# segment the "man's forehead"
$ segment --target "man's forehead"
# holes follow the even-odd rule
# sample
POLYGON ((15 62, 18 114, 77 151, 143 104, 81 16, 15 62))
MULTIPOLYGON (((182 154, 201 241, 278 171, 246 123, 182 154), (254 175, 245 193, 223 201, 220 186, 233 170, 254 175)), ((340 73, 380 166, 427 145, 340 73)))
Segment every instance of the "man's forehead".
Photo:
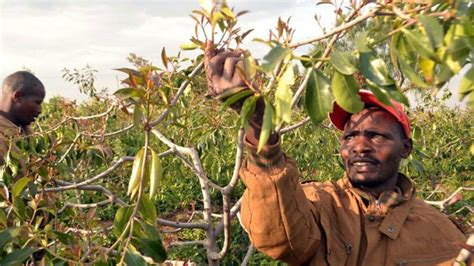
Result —
POLYGON ((399 124, 398 120, 394 116, 384 109, 376 106, 366 107, 361 111, 357 113, 351 115, 346 124, 344 128, 351 128, 361 124, 362 123, 368 123, 385 124, 388 126, 395 124, 399 124))

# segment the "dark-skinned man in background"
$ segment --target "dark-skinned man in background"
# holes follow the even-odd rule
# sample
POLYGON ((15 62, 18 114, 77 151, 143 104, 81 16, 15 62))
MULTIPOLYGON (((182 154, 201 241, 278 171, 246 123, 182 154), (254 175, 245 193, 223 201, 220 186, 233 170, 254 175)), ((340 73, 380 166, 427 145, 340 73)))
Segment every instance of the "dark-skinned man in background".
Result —
POLYGON ((0 162, 3 162, 3 158, 9 147, 9 139, 22 136, 30 134, 28 126, 38 117, 41 112, 41 105, 45 96, 45 91, 44 86, 40 80, 32 74, 26 71, 18 71, 5 78, 2 85, 2 95, 0 103, 0 162))
MULTIPOLYGON (((340 142, 340 153, 346 173, 336 182, 307 182, 300 184, 295 163, 282 152, 278 134, 272 134, 266 146, 257 154, 257 147, 263 113, 261 104, 250 119, 245 138, 248 155, 241 168, 240 175, 247 188, 242 198, 241 211, 241 220, 254 246, 262 252, 276 259, 295 265, 451 265, 461 250, 460 244, 466 242, 466 235, 446 216, 416 197, 414 184, 405 176, 399 172, 400 160, 408 157, 412 149, 409 121, 401 105, 393 100, 391 106, 383 105, 371 92, 361 90, 359 94, 366 107, 360 112, 353 114, 348 113, 335 103, 329 117, 333 125, 343 132, 340 142)), ((217 97, 229 89, 246 85, 238 68, 244 68, 241 52, 233 51, 216 52, 209 43, 205 55, 205 65, 210 94, 217 97)), ((242 103, 231 106, 238 111, 242 103)))
MULTIPOLYGON (((20 154, 17 147, 12 140, 27 136, 31 133, 28 126, 41 114, 41 106, 45 96, 45 88, 41 81, 31 73, 26 71, 18 71, 6 77, 2 84, 0 107, 0 165, 4 165, 4 157, 10 148, 18 151, 15 153, 20 154)), ((19 159, 20 167, 17 174, 12 182, 19 178, 23 177, 27 172, 25 160, 19 159)), ((33 253, 34 263, 35 265, 39 264, 45 254, 44 250, 40 249, 33 253)), ((39 227, 43 228, 50 218, 46 211, 40 211, 35 214, 44 217, 39 227)))

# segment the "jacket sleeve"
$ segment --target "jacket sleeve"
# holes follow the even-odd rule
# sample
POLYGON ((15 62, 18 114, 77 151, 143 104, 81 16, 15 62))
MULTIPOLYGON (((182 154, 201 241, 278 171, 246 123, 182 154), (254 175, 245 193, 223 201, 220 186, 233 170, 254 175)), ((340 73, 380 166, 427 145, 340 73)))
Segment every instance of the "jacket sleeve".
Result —
POLYGON ((309 260, 317 251, 321 237, 320 231, 317 222, 317 214, 315 208, 306 197, 298 178, 299 174, 293 161, 286 158, 278 144, 268 145, 257 155, 255 146, 246 141, 249 154, 247 159, 240 169, 240 175, 247 188, 242 198, 241 213, 241 220, 254 246, 262 252, 273 258, 292 264, 301 264, 309 260))

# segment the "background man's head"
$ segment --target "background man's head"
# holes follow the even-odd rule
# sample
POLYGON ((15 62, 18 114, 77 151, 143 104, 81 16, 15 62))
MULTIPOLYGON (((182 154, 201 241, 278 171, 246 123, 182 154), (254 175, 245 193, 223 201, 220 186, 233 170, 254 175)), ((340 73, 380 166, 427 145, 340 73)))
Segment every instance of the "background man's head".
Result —
POLYGON ((41 105, 45 96, 45 91, 44 86, 39 79, 29 72, 25 71, 18 71, 6 77, 3 82, 2 87, 2 98, 0 107, 2 114, 19 127, 25 127, 32 123, 41 112, 41 105))
POLYGON ((343 160, 346 173, 353 185, 359 187, 365 187, 372 188, 381 186, 390 181, 392 182, 397 180, 398 172, 401 159, 409 156, 412 148, 412 144, 410 138, 410 126, 407 117, 399 103, 393 101, 391 106, 385 105, 378 101, 372 93, 362 90, 359 94, 365 105, 364 109, 360 113, 353 114, 346 112, 335 103, 333 112, 330 115, 330 119, 334 126, 343 131, 340 153, 343 160))

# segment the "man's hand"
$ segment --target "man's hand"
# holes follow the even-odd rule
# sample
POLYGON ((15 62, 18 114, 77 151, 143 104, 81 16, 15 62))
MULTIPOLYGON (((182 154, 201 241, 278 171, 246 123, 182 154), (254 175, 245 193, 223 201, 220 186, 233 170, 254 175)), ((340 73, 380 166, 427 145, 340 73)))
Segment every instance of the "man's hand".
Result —
POLYGON ((214 97, 222 100, 243 89, 247 87, 246 83, 239 68, 242 70, 244 65, 243 61, 242 52, 237 50, 233 51, 216 51, 213 46, 212 42, 207 42, 204 59, 206 75, 208 84, 208 93, 214 97))

